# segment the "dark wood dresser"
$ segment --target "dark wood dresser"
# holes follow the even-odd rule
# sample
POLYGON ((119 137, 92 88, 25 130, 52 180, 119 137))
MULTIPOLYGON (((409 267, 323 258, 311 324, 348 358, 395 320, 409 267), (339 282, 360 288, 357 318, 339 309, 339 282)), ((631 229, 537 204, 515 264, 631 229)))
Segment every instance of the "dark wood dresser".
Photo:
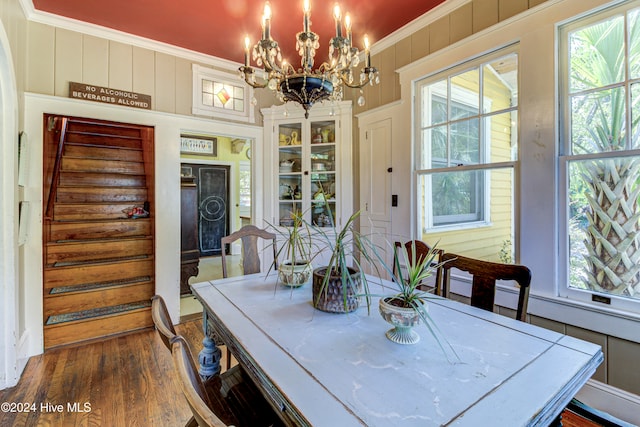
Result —
POLYGON ((198 267, 200 255, 198 235, 198 211, 197 188, 194 176, 181 176, 181 262, 180 295, 192 293, 189 286, 189 278, 193 276, 197 276, 199 271, 198 267))

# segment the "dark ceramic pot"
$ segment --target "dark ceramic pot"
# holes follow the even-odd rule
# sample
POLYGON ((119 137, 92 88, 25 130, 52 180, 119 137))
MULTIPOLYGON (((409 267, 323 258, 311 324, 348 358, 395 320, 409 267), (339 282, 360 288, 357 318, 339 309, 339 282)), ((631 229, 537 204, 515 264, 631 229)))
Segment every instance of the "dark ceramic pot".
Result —
POLYGON ((362 285, 360 272, 352 268, 348 269, 351 280, 343 288, 342 275, 330 276, 324 287, 323 284, 327 271, 327 267, 321 267, 313 270, 313 301, 314 307, 322 311, 337 313, 346 313, 356 310, 359 306, 360 299, 357 295, 361 293, 362 285))

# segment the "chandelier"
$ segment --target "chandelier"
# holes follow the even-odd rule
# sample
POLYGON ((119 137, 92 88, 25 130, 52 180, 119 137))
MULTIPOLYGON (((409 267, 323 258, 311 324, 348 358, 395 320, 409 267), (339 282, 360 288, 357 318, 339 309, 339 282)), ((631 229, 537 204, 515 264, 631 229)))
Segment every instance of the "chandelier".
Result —
MULTIPOLYGON (((368 37, 364 35, 364 64, 356 81, 354 70, 360 63, 359 50, 352 46, 351 18, 348 13, 344 18, 344 27, 346 35, 343 35, 343 21, 339 5, 334 5, 334 14, 336 34, 329 42, 329 59, 314 70, 314 62, 316 51, 319 47, 319 36, 310 30, 310 0, 304 0, 303 11, 303 30, 296 35, 296 48, 301 58, 300 67, 296 69, 293 65, 282 59, 280 49, 277 42, 271 38, 271 8, 269 2, 265 2, 264 13, 262 20, 262 38, 253 48, 251 56, 259 67, 255 68, 250 65, 250 41, 248 36, 245 37, 244 65, 239 68, 241 76, 253 88, 267 88, 274 91, 281 102, 297 102, 305 109, 305 117, 308 118, 309 110, 315 102, 326 100, 339 101, 343 98, 343 86, 360 89, 367 84, 379 84, 379 74, 377 69, 371 66, 368 37), (264 76, 258 79, 255 74, 257 69, 264 71, 264 76)), ((361 93, 357 103, 364 106, 364 98, 361 93)))

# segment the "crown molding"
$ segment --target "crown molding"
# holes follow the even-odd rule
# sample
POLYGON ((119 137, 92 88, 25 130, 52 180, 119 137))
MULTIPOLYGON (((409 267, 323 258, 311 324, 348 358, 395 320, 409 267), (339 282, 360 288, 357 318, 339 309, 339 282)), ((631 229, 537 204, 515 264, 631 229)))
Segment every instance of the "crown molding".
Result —
POLYGON ((139 47, 174 56, 215 67, 219 69, 236 72, 242 64, 236 62, 201 53, 162 42, 157 41, 110 28, 65 17, 37 10, 34 8, 32 0, 19 0, 24 13, 27 20, 85 34, 139 47))
POLYGON ((445 0, 445 1, 429 11, 400 28, 372 45, 371 50, 372 53, 378 53, 394 45, 405 38, 443 17, 467 3, 471 3, 471 0, 445 0))

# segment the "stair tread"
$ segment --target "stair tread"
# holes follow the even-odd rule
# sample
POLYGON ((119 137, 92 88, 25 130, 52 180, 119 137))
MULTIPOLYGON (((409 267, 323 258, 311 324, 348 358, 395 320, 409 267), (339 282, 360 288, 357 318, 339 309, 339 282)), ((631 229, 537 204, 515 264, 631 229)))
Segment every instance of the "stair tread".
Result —
MULTIPOLYGON (((78 135, 82 135, 97 136, 104 137, 121 139, 138 140, 143 140, 140 136, 116 135, 108 133, 92 132, 73 130, 67 130, 66 133, 67 135, 71 134, 78 135)), ((65 141, 65 144, 88 145, 93 145, 91 144, 86 144, 69 142, 65 141)))
POLYGON ((105 264, 114 263, 123 261, 127 261, 144 260, 154 257, 150 254, 148 255, 143 255, 122 257, 108 258, 97 260, 83 261, 79 261, 57 262, 51 267, 47 267, 48 269, 53 268, 68 267, 105 264))
POLYGON ((89 223, 107 223, 111 222, 134 221, 150 221, 150 217, 146 217, 142 218, 123 218, 103 219, 105 218, 99 219, 65 220, 61 221, 62 220, 52 220, 51 223, 52 226, 58 223, 67 225, 71 223, 76 223, 80 224, 89 223))
POLYGON ((153 236, 148 234, 142 235, 132 235, 124 237, 109 237, 99 238, 77 239, 64 239, 53 241, 48 242, 46 246, 51 246, 74 243, 79 244, 101 242, 124 241, 149 240, 153 238, 153 236))
POLYGON ((151 306, 151 301, 140 301, 135 303, 122 304, 114 306, 104 307, 70 313, 49 316, 45 323, 45 326, 57 325, 70 322, 91 319, 99 317, 109 316, 146 308, 151 306))
MULTIPOLYGON (((103 144, 89 143, 81 143, 77 142, 65 141, 64 145, 67 146, 91 147, 98 148, 103 148, 116 149, 121 150, 121 149, 133 151, 142 151, 142 147, 124 147, 107 145, 103 144)), ((96 134, 77 132, 70 132, 71 133, 78 135, 106 136, 103 134, 96 134)), ((118 136, 117 139, 123 139, 138 140, 141 138, 135 137, 118 136)))
POLYGON ((133 284, 137 284, 151 281, 151 276, 143 276, 134 278, 96 283, 66 286, 53 288, 50 291, 48 295, 61 295, 78 292, 89 291, 113 287, 122 286, 133 284))

